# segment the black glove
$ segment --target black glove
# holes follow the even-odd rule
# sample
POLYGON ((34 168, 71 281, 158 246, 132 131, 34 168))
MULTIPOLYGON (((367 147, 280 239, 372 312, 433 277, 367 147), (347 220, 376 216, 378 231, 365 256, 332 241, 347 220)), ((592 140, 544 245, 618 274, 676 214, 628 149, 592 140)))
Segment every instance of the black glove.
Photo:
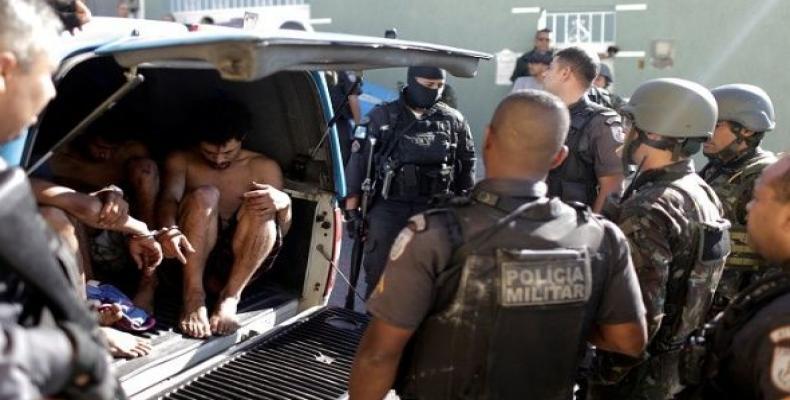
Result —
POLYGON ((71 399, 101 400, 124 399, 125 396, 116 379, 110 371, 110 356, 101 340, 97 336, 90 333, 80 326, 71 322, 62 322, 60 325, 72 342, 74 354, 73 374, 70 382, 64 391, 65 395, 71 399))
POLYGON ((364 223, 361 212, 357 209, 347 209, 343 211, 344 213, 344 219, 346 223, 345 228, 348 234, 351 239, 358 239, 359 233, 362 231, 364 223))

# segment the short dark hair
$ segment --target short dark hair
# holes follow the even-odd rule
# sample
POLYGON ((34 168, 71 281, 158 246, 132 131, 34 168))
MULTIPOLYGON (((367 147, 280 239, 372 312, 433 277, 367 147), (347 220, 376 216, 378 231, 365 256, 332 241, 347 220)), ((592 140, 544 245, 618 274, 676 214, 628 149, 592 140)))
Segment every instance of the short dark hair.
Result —
POLYGON ((552 34, 552 30, 548 28, 544 28, 539 30, 535 32, 535 38, 536 38, 542 33, 552 34))
POLYGON ((223 145, 232 139, 243 140, 252 130, 252 120, 251 115, 244 104, 234 100, 222 97, 207 101, 198 107, 197 106, 195 123, 193 128, 199 141, 217 145, 223 145))
POLYGON ((589 53, 582 49, 574 46, 563 49, 556 53, 555 56, 557 58, 567 66, 569 66, 579 79, 588 86, 592 83, 595 78, 599 73, 600 65, 599 61, 593 58, 589 53))

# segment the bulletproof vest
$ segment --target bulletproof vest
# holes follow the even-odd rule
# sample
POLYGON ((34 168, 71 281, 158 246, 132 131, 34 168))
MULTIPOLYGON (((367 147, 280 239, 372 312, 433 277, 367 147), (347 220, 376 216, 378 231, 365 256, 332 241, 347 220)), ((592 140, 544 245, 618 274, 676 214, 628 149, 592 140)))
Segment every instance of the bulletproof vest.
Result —
POLYGON ((607 124, 619 122, 619 116, 615 111, 587 101, 583 97, 581 101, 586 101, 582 109, 571 114, 570 128, 565 143, 569 150, 569 154, 563 164, 551 171, 547 180, 549 191, 549 196, 557 196, 567 202, 574 201, 589 205, 594 203, 598 190, 598 183, 594 168, 594 156, 590 151, 590 135, 585 133, 585 129, 595 116, 600 114, 607 119, 607 124))
POLYGON ((715 290, 722 273, 725 261, 730 252, 729 222, 720 216, 716 207, 704 207, 701 201, 706 199, 714 204, 718 205, 718 201, 714 193, 697 174, 688 174, 668 184, 685 198, 693 204, 697 215, 688 219, 693 233, 693 241, 687 245, 693 246, 695 251, 691 253, 691 259, 677 259, 673 261, 673 266, 669 272, 670 277, 667 283, 667 293, 664 308, 665 314, 660 328, 647 350, 653 355, 679 350, 692 333, 702 327, 712 302, 715 290))
POLYGON ((608 268, 598 252, 604 237, 604 226, 585 208, 575 209, 556 199, 518 200, 476 190, 472 204, 428 212, 444 221, 456 246, 451 262, 440 273, 435 284, 433 308, 413 337, 403 359, 396 387, 402 399, 572 399, 573 379, 591 321, 586 311, 591 304, 598 304, 608 268))
POLYGON ((743 199, 745 192, 749 191, 764 168, 776 161, 776 157, 772 153, 766 152, 757 152, 754 156, 730 166, 714 162, 708 164, 701 174, 706 181, 714 190, 721 201, 725 210, 725 215, 730 221, 732 225, 730 229, 731 245, 732 252, 728 258, 725 267, 746 270, 757 271, 766 263, 748 243, 745 223, 746 209, 745 211, 746 202, 750 199, 743 199))
POLYGON ((445 105, 438 103, 420 119, 406 118, 403 114, 411 112, 399 102, 393 102, 385 105, 388 120, 387 129, 380 129, 379 136, 382 143, 375 157, 380 193, 383 198, 398 201, 417 201, 449 193, 453 179, 456 159, 457 135, 453 130, 453 119, 430 117, 442 112, 445 105))
MULTIPOLYGON (((733 351, 732 346, 735 336, 760 310, 778 298, 785 295, 790 294, 790 276, 786 273, 778 273, 766 277, 754 283, 741 292, 724 311, 705 330, 695 342, 700 343, 699 350, 704 352, 702 360, 698 365, 701 371, 696 382, 697 386, 691 388, 685 398, 692 399, 724 399, 733 398, 733 394, 739 391, 729 390, 731 383, 720 375, 723 367, 730 363, 733 351)), ((689 348, 689 352, 695 351, 689 348)))

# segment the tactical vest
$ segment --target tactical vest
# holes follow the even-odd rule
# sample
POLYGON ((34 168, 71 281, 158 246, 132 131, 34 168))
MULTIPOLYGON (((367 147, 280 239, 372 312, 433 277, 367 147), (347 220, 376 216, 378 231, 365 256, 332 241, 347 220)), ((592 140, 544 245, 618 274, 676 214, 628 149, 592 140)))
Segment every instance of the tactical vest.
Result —
POLYGON ((732 225, 730 231, 732 253, 727 259, 725 268, 736 268, 742 270, 758 271, 765 262, 748 243, 746 227, 742 221, 741 214, 745 217, 745 210, 735 209, 746 206, 740 201, 744 195, 744 191, 749 190, 764 168, 776 161, 772 153, 757 153, 754 158, 748 160, 732 174, 728 174, 725 165, 709 174, 706 167, 702 172, 704 178, 715 191, 725 208, 725 215, 730 221, 732 225))
POLYGON ((726 258, 730 252, 730 239, 728 234, 729 222, 716 212, 709 212, 696 200, 706 198, 715 204, 719 204, 715 194, 697 174, 688 174, 668 184, 694 205, 697 215, 696 219, 689 219, 694 240, 687 245, 696 247, 689 260, 679 259, 672 262, 676 267, 669 271, 670 278, 667 283, 667 293, 664 308, 665 315, 660 328, 651 342, 648 351, 653 355, 680 350, 690 335, 704 324, 706 316, 711 305, 716 287, 721 276, 726 258))
POLYGON ((439 275, 435 284, 433 308, 412 339, 402 361, 396 388, 402 399, 572 399, 573 380, 590 324, 589 306, 599 304, 608 268, 599 252, 604 236, 604 226, 585 208, 576 210, 557 199, 540 199, 525 203, 480 191, 474 193, 477 200, 471 205, 428 212, 443 218, 456 245, 452 260, 439 275), (473 231, 473 225, 487 229, 473 231))
POLYGON ((575 201, 588 205, 592 205, 597 197, 598 189, 598 182, 594 167, 594 156, 590 151, 590 135, 585 133, 585 129, 596 115, 601 115, 607 118, 608 125, 619 121, 619 116, 615 111, 587 101, 582 111, 571 114, 570 128, 565 143, 569 150, 568 156, 562 165, 552 170, 549 175, 547 181, 549 189, 549 196, 556 196, 567 202, 575 201))
MULTIPOLYGON (((383 198, 398 201, 412 201, 450 194, 455 169, 457 138, 451 119, 438 119, 428 118, 413 120, 409 123, 402 121, 401 114, 410 112, 398 101, 384 104, 388 120, 388 129, 380 129, 379 137, 382 143, 374 157, 377 168, 376 174, 380 190, 380 194, 383 198)), ((438 103, 434 108, 426 112, 442 112, 435 107, 447 107, 438 103)))
POLYGON ((741 292, 723 312, 686 346, 685 353, 691 355, 687 364, 693 368, 686 375, 690 388, 683 394, 682 399, 724 399, 733 398, 734 393, 730 388, 731 383, 721 376, 722 368, 731 362, 733 341, 740 330, 762 309, 776 299, 790 293, 790 275, 783 273, 778 273, 762 279, 754 283, 741 292))

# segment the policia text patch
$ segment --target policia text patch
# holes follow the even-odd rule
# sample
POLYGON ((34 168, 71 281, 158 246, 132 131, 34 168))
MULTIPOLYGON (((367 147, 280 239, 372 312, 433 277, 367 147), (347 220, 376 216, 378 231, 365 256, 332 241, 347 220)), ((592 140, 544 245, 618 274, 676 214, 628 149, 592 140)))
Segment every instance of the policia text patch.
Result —
POLYGON ((501 272, 500 295, 500 301, 503 306, 533 306, 575 303, 588 301, 590 295, 592 280, 589 262, 585 254, 577 251, 564 249, 549 251, 500 251, 497 257, 501 272))

